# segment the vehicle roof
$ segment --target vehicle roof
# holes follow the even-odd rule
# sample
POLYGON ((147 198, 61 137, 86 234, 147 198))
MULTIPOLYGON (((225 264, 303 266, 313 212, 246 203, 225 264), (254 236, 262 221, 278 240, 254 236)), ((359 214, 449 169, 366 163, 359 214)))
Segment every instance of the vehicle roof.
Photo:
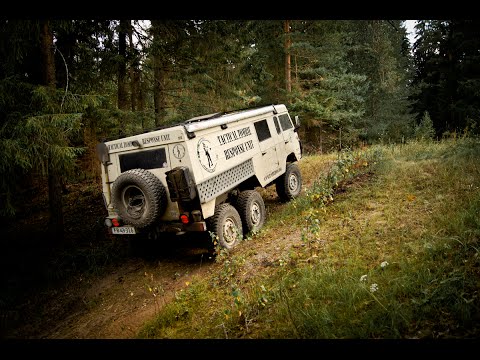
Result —
POLYGON ((231 112, 220 112, 194 117, 182 122, 159 127, 152 130, 126 136, 120 136, 113 138, 107 139, 103 142, 109 142, 121 139, 127 140, 130 138, 136 139, 140 136, 152 135, 158 131, 167 129, 172 130, 179 127, 184 128, 189 133, 221 125, 230 123, 251 117, 269 113, 275 114, 279 112, 286 112, 288 108, 283 104, 278 104, 276 105, 272 105, 246 109, 230 111, 231 112))
POLYGON ((277 105, 271 105, 258 108, 251 109, 231 112, 224 114, 220 113, 214 114, 209 118, 201 117, 197 120, 194 118, 187 120, 184 124, 185 129, 189 132, 193 132, 212 127, 233 122, 252 117, 273 112, 274 114, 278 112, 286 112, 286 107, 282 104, 277 105))

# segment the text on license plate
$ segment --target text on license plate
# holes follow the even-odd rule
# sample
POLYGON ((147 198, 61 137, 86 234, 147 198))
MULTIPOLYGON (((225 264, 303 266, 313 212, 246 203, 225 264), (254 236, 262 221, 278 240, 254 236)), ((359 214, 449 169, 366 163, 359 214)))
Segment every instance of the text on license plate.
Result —
POLYGON ((122 235, 127 234, 136 234, 135 228, 130 226, 122 226, 120 227, 112 227, 112 234, 118 234, 122 235))

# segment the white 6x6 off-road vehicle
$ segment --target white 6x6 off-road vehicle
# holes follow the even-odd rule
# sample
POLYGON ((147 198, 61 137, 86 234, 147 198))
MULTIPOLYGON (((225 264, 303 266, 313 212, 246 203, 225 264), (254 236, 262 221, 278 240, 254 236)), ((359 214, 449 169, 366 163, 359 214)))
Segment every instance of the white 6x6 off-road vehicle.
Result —
POLYGON ((111 233, 122 235, 146 234, 150 237, 159 238, 162 232, 182 233, 196 231, 210 231, 218 237, 219 245, 227 249, 233 248, 242 237, 249 232, 258 230, 264 225, 266 214, 264 201, 255 188, 276 185, 276 191, 281 200, 287 201, 296 197, 301 192, 302 178, 297 163, 302 157, 301 145, 298 134, 299 121, 297 115, 293 124, 285 105, 281 104, 245 110, 200 116, 175 125, 136 135, 99 143, 96 150, 102 165, 102 180, 103 194, 108 214, 105 223, 111 233))

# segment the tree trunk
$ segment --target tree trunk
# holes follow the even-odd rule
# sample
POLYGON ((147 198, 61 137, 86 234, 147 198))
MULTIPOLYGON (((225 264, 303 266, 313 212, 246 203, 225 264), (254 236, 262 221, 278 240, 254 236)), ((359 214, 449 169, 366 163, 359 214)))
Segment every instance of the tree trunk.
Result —
POLYGON ((139 111, 143 111, 145 107, 145 98, 144 100, 142 81, 141 72, 140 70, 137 66, 134 70, 134 80, 136 92, 136 100, 137 110, 139 111))
POLYGON ((133 42, 133 28, 130 23, 130 25, 128 28, 128 32, 130 49, 130 53, 132 57, 129 68, 130 81, 131 97, 130 95, 131 101, 131 111, 135 111, 137 107, 137 92, 138 86, 137 79, 135 75, 137 68, 138 64, 138 60, 133 42))
POLYGON ((289 31, 290 33, 290 27, 289 20, 285 20, 284 24, 285 40, 285 83, 287 92, 291 92, 291 64, 290 51, 291 41, 289 31))
MULTIPOLYGON (((163 55, 158 49, 153 53, 154 59, 154 96, 155 118, 155 126, 160 127, 164 119, 165 115, 165 75, 164 66, 163 55)), ((161 25, 159 21, 152 21, 154 29, 154 43, 160 43, 161 39, 161 25)))
POLYGON ((298 67, 297 58, 296 54, 294 58, 295 62, 295 81, 297 87, 298 85, 298 67))
POLYGON ((118 79, 118 100, 117 98, 118 105, 118 109, 125 110, 129 109, 126 89, 126 42, 127 31, 130 24, 130 20, 120 20, 119 33, 119 46, 118 79))
POLYGON ((51 31, 49 21, 45 20, 40 22, 41 28, 41 42, 42 64, 42 72, 44 85, 47 86, 53 90, 56 88, 55 67, 54 59, 53 46, 53 35, 51 31))
MULTIPOLYGON (((49 154, 48 165, 48 184, 49 206, 49 220, 48 229, 51 237, 57 245, 63 247, 65 239, 64 234, 63 204, 62 193, 62 177, 52 160, 52 156, 49 154)), ((55 68, 53 46, 53 35, 51 31, 49 21, 45 20, 40 22, 41 28, 41 38, 42 70, 44 85, 51 89, 52 92, 55 91, 56 85, 55 68)))
POLYGON ((163 83, 163 77, 164 75, 162 69, 162 61, 160 55, 156 54, 154 57, 154 96, 155 118, 155 124, 158 128, 161 125, 163 118, 162 114, 164 105, 164 97, 163 90, 164 92, 163 83))

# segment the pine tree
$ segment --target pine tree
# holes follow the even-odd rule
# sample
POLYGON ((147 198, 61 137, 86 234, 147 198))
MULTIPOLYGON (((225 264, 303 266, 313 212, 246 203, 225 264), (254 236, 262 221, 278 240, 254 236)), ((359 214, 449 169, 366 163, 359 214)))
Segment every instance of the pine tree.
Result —
POLYGON ((350 49, 350 57, 353 63, 353 71, 367 76, 369 86, 366 98, 365 115, 358 124, 361 132, 361 138, 368 142, 385 141, 399 142, 411 136, 412 130, 412 117, 409 112, 410 101, 408 101, 409 91, 408 85, 412 75, 411 67, 412 63, 406 31, 402 21, 385 20, 351 21, 352 38, 354 46, 350 49))
POLYGON ((347 22, 328 20, 326 21, 297 21, 293 22, 292 40, 291 51, 294 58, 295 76, 291 98, 291 107, 293 111, 300 111, 304 114, 305 124, 308 129, 307 135, 312 143, 317 142, 320 150, 326 145, 327 149, 333 147, 338 149, 355 144, 358 136, 355 130, 355 123, 363 116, 365 109, 366 76, 352 71, 352 64, 348 57, 348 51, 352 46, 347 22), (335 144, 324 144, 324 135, 333 131, 335 135, 335 144))
POLYGON ((479 52, 480 46, 480 22, 476 20, 424 20, 418 22, 417 27, 418 37, 416 42, 414 55, 416 68, 414 84, 416 91, 412 97, 414 101, 413 110, 419 123, 426 110, 430 115, 438 137, 446 132, 461 132, 468 128, 476 128, 475 126, 480 108, 480 80, 479 52))
POLYGON ((40 21, 10 22, 1 23, 7 34, 15 34, 11 38, 1 37, 0 51, 5 55, 2 65, 2 76, 0 89, 2 93, 3 105, 0 110, 1 127, 0 132, 0 142, 5 155, 0 158, 2 206, 1 211, 3 215, 15 213, 14 199, 19 184, 29 184, 26 180, 33 179, 39 175, 48 181, 50 222, 49 227, 52 237, 59 245, 63 245, 63 217, 62 188, 63 180, 75 166, 75 159, 83 149, 72 144, 80 129, 81 111, 84 105, 80 99, 69 92, 69 88, 57 90, 55 57, 61 55, 53 43, 55 22, 47 20, 40 21), (23 43, 21 39, 24 31, 37 41, 23 43), (9 77, 17 80, 13 83, 8 81, 9 77), (10 90, 13 97, 8 96, 10 90))
POLYGON ((417 140, 423 141, 428 140, 426 141, 431 140, 434 138, 435 134, 435 130, 433 126, 433 123, 427 111, 425 111, 421 121, 420 122, 416 127, 415 125, 414 135, 417 140))

